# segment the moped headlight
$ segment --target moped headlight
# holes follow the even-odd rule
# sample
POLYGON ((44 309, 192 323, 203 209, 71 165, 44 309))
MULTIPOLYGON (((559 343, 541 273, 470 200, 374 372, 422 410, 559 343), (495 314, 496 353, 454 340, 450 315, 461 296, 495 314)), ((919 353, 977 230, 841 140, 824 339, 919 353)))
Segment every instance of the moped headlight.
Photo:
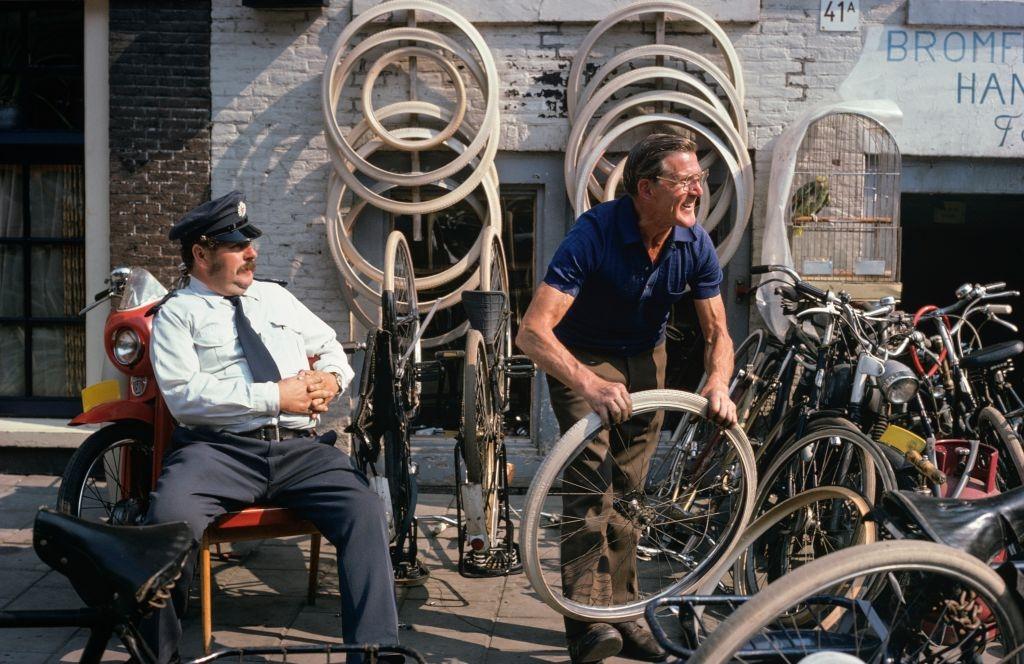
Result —
POLYGON ((891 359, 885 361, 883 372, 879 379, 879 384, 887 399, 894 404, 904 404, 911 400, 915 395, 919 387, 919 381, 915 373, 903 363, 891 359))
POLYGON ((136 332, 129 328, 122 328, 115 333, 114 340, 112 347, 113 356, 118 363, 126 366, 130 366, 138 360, 141 354, 142 348, 141 342, 136 332))

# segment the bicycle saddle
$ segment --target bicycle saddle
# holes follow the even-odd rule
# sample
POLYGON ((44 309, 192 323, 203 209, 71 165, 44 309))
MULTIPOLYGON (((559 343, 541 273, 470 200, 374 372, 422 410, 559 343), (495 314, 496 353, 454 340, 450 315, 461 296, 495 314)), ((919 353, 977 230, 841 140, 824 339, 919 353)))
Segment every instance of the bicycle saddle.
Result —
POLYGON ((961 359, 960 364, 964 369, 983 368, 999 364, 1012 357, 1024 353, 1024 341, 1018 340, 1013 340, 990 345, 964 355, 961 359))
POLYGON ((38 556, 48 565, 68 577, 79 596, 89 607, 110 607, 120 615, 141 615, 164 605, 188 555, 197 546, 186 523, 180 522, 149 526, 114 526, 86 521, 41 507, 36 516, 33 533, 33 543, 38 556))
POLYGON ((1019 487, 1002 494, 974 500, 939 498, 908 491, 885 492, 878 506, 891 518, 901 517, 915 524, 932 540, 964 551, 986 562, 1006 547, 1007 543, 1019 541, 1024 532, 1024 487, 1019 487))

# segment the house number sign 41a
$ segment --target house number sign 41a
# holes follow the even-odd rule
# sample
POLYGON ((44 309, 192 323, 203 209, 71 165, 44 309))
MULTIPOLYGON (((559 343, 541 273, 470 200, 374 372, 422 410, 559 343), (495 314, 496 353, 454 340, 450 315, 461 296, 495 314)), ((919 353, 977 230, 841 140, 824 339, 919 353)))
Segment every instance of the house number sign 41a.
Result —
POLYGON ((852 32, 858 30, 860 13, 859 6, 859 0, 820 0, 819 29, 825 31, 852 32))

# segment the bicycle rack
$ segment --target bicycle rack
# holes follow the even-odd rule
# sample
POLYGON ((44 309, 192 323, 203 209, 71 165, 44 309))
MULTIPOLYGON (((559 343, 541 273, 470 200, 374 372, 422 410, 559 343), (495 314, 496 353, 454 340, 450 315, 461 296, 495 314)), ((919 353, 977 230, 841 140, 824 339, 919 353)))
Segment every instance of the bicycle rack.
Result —
POLYGON ((456 517, 458 525, 459 571, 460 575, 467 578, 483 578, 514 575, 522 572, 522 563, 518 545, 514 540, 514 531, 509 504, 507 455, 504 444, 499 445, 498 456, 498 498, 499 520, 498 532, 504 532, 504 537, 498 542, 489 542, 487 550, 475 550, 468 536, 468 523, 464 516, 466 507, 463 501, 462 463, 463 445, 460 436, 454 451, 454 464, 456 483, 456 517))

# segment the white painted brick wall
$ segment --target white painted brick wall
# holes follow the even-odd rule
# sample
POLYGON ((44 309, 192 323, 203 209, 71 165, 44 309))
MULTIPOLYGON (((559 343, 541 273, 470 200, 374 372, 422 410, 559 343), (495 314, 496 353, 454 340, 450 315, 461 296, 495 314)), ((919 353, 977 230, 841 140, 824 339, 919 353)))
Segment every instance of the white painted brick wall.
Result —
MULTIPOLYGON (((212 14, 211 75, 213 122, 213 192, 217 196, 237 187, 247 193, 251 217, 266 233, 260 261, 263 275, 288 280, 294 293, 345 336, 347 317, 336 270, 325 243, 324 212, 329 165, 321 113, 321 77, 328 55, 351 13, 348 1, 333 2, 321 12, 272 12, 242 8, 240 0, 214 0, 212 14)), ((750 146, 755 152, 754 262, 758 260, 772 140, 795 118, 815 103, 836 99, 836 88, 852 68, 860 52, 863 25, 880 23, 903 24, 906 20, 905 0, 861 0, 862 31, 854 33, 827 33, 818 31, 817 3, 810 0, 762 0, 760 22, 723 25, 741 57, 747 89, 746 110, 750 128, 750 146)), ((479 26, 495 58, 500 80, 501 150, 510 151, 561 152, 568 132, 562 99, 571 59, 592 25, 555 23, 479 26)), ((653 42, 652 35, 632 23, 613 30, 598 43, 595 53, 603 58, 632 45, 653 42)), ((699 34, 672 34, 669 40, 704 52, 721 61, 709 39, 699 34)), ((343 122, 355 123, 356 98, 349 95, 341 105, 343 122)), ((469 121, 477 124, 482 110, 477 97, 469 121)), ((389 85, 401 77, 388 75, 389 85)))

